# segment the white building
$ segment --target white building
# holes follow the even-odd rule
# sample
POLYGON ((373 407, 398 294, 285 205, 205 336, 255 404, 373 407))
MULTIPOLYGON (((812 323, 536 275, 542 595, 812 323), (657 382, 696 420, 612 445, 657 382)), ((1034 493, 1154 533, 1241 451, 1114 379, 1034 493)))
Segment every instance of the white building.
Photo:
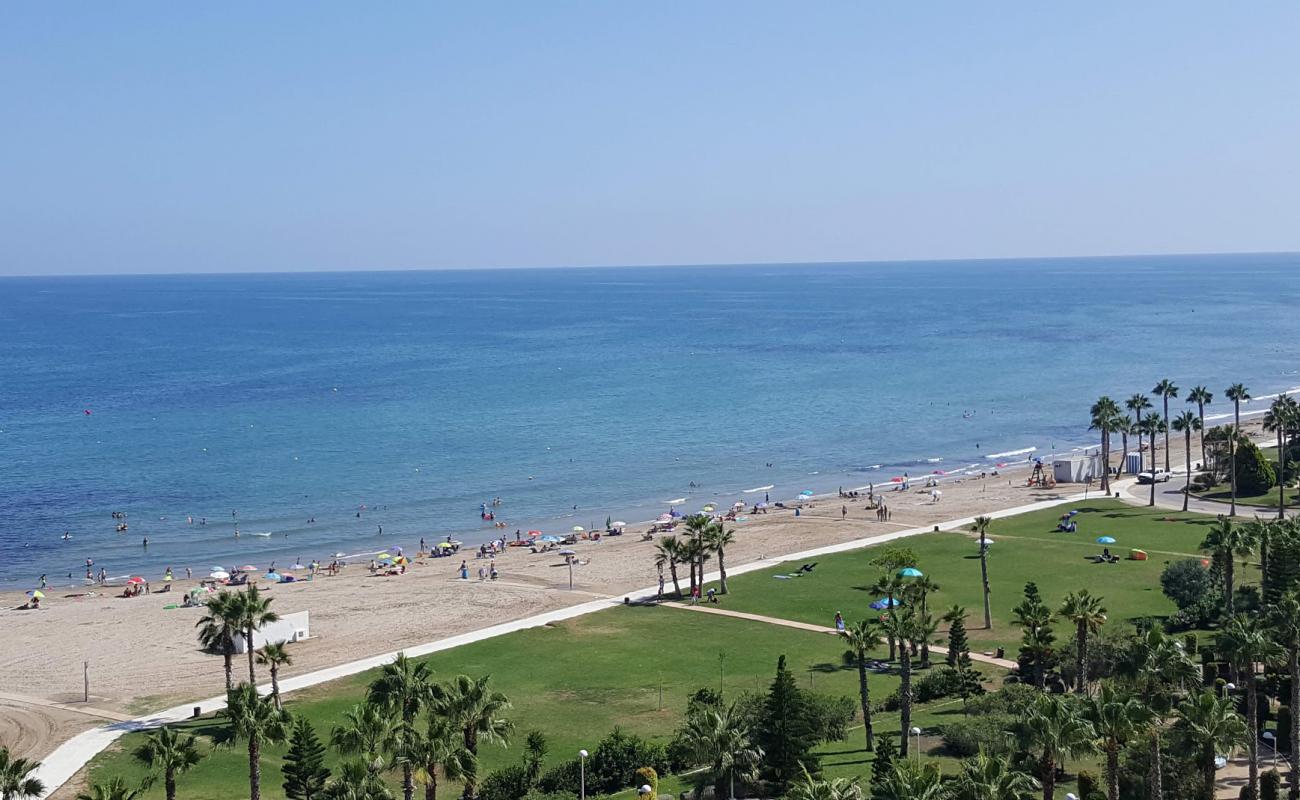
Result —
MULTIPOLYGON (((254 631, 253 640, 254 650, 259 649, 269 643, 290 643, 300 641, 310 637, 309 616, 308 610, 284 615, 277 621, 263 626, 254 631)), ((240 654, 247 652, 245 637, 240 635, 234 638, 234 650, 240 654)))

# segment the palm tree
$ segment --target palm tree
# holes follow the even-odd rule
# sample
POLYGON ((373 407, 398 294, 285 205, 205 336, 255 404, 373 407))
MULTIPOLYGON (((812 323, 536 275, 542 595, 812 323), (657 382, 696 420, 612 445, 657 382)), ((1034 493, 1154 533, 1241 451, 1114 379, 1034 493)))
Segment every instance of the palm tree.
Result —
POLYGON ((1121 466, 1121 471, 1124 467, 1128 452, 1128 440, 1129 436, 1137 432, 1136 424, 1130 416, 1123 414, 1116 418, 1115 424, 1117 430, 1121 435, 1121 445, 1122 449, 1121 466))
POLYGON ((1066 595, 1059 614, 1076 625, 1076 691, 1081 694, 1086 692, 1088 684, 1088 636, 1098 632, 1107 619, 1106 610, 1102 603, 1102 598, 1089 593, 1086 589, 1066 595))
POLYGON ((1232 616, 1235 612, 1235 557, 1245 558, 1253 554, 1258 543, 1258 528, 1250 525, 1234 525, 1230 519, 1222 518, 1202 543, 1201 547, 1212 551, 1223 569, 1225 600, 1225 616, 1232 616))
POLYGON ((690 588, 693 594, 698 584, 702 592, 703 579, 703 565, 708 553, 705 539, 712 522, 708 515, 702 513, 686 516, 685 521, 686 549, 690 558, 691 573, 690 578, 690 588))
MULTIPOLYGON (((981 571, 984 619, 984 629, 991 629, 990 589, 987 566, 987 554, 988 548, 986 538, 988 529, 992 522, 992 518, 985 516, 976 516, 970 528, 979 534, 979 552, 981 571)), ((1103 491, 1108 490, 1108 482, 1103 478, 1103 491)))
POLYGON ((1011 768, 1004 758, 990 757, 982 748, 975 757, 962 762, 962 772, 957 781, 954 800, 1033 800, 1035 792, 1040 786, 1039 782, 1029 775, 1011 768))
POLYGON ((248 661, 250 683, 256 684, 255 667, 254 633, 262 626, 279 620, 279 616, 269 608, 273 598, 263 596, 256 585, 250 585, 248 589, 240 595, 236 606, 245 638, 248 661))
POLYGON ((1090 410, 1090 429, 1097 430, 1101 435, 1101 442, 1102 458, 1104 467, 1101 479, 1101 488, 1104 494, 1109 494, 1110 456, 1110 434, 1119 429, 1120 408, 1116 402, 1107 396, 1102 395, 1092 406, 1090 410))
MULTIPOLYGON (((433 686, 432 671, 426 662, 410 660, 404 653, 399 653, 395 660, 382 666, 380 675, 369 685, 367 701, 399 716, 402 723, 408 730, 413 730, 414 719, 433 699, 433 686)), ((403 763, 403 800, 412 800, 414 793, 413 764, 403 763)))
POLYGON ((1157 451, 1155 444, 1157 435, 1168 428, 1159 413, 1152 412, 1143 419, 1139 426, 1141 431, 1145 432, 1150 438, 1152 450, 1152 455, 1150 471, 1152 479, 1150 483, 1150 496, 1149 505, 1154 507, 1156 486, 1155 471, 1158 465, 1157 451))
POLYGON ((459 675, 448 684, 435 687, 435 709, 461 730, 465 750, 474 758, 463 776, 463 800, 474 800, 477 796, 477 773, 476 767, 479 740, 505 743, 512 728, 512 724, 501 715, 512 706, 505 695, 488 687, 489 676, 472 679, 464 675, 459 675))
POLYGON ((900 683, 899 690, 901 743, 900 754, 905 758, 908 754, 912 707, 912 675, 911 652, 906 643, 916 637, 916 623, 914 612, 909 608, 901 614, 887 615, 884 624, 886 634, 899 642, 898 653, 900 683))
POLYGON ((346 762, 340 767, 336 776, 324 789, 322 800, 391 800, 392 796, 380 776, 373 772, 362 762, 346 762))
POLYGON ((76 800, 135 800, 142 792, 143 788, 131 788, 121 776, 116 776, 105 782, 93 784, 88 792, 81 792, 76 796, 76 800))
POLYGON ((272 690, 272 697, 277 709, 282 709, 282 704, 278 679, 279 675, 279 669, 283 666, 288 666, 292 664, 292 659, 284 643, 267 643, 257 655, 257 663, 268 666, 270 671, 272 690))
POLYGON ((1094 747, 1095 731, 1089 721, 1081 715, 1075 703, 1065 696, 1044 694, 1035 699, 1022 723, 1024 737, 1029 748, 1038 751, 1038 765, 1044 800, 1053 800, 1058 766, 1064 758, 1080 753, 1090 752, 1094 747))
POLYGON ((657 540, 655 550, 656 554, 655 561, 657 567, 661 572, 664 566, 668 567, 676 596, 680 598, 682 594, 680 588, 677 567, 684 559, 684 551, 682 545, 682 541, 675 536, 667 536, 657 540))
POLYGON ((867 664, 867 652, 881 646, 882 640, 877 624, 873 621, 864 619, 846 629, 842 634, 846 638, 858 670, 860 700, 864 723, 866 742, 866 751, 874 752, 874 732, 872 723, 867 664))
POLYGON ((1153 626, 1135 642, 1124 664, 1132 680, 1135 692, 1152 712, 1148 720, 1147 732, 1151 767, 1148 777, 1149 798, 1159 800, 1163 797, 1161 738, 1164 715, 1172 709, 1175 697, 1182 693, 1187 685, 1195 685, 1200 679, 1199 670, 1185 651, 1181 643, 1165 633, 1159 626, 1153 626))
POLYGON ((1213 394, 1203 386, 1199 385, 1190 390, 1186 398, 1186 402, 1197 405, 1197 412, 1200 423, 1198 430, 1203 431, 1200 440, 1202 457, 1201 461, 1203 469, 1207 464, 1204 436, 1205 424, 1205 406, 1212 404, 1213 394))
POLYGON ((1235 456, 1235 449, 1240 432, 1240 405, 1244 402, 1248 402, 1251 398, 1249 391, 1243 384, 1237 383, 1230 386, 1225 392, 1225 396, 1234 402, 1234 425, 1229 440, 1229 454, 1231 485, 1231 499, 1230 516, 1236 516, 1237 482, 1237 470, 1235 456))
MULTIPOLYGON (((1290 679, 1290 709, 1300 708, 1300 592, 1294 589, 1285 594, 1275 603, 1270 611, 1269 620, 1278 643, 1286 650, 1288 671, 1290 679)), ((1290 718, 1290 754, 1291 772, 1289 797, 1293 800, 1300 796, 1300 714, 1292 714, 1290 718)))
POLYGON ((1191 438, 1193 431, 1201 430, 1201 421, 1191 410, 1186 410, 1172 420, 1170 424, 1173 430, 1184 434, 1185 440, 1186 478, 1182 511, 1187 512, 1189 503, 1191 478, 1192 474, 1191 463, 1191 438))
MULTIPOLYGON (((886 603, 886 616, 891 619, 897 616, 897 609, 898 599, 906 592, 906 587, 902 579, 895 574, 885 574, 878 578, 868 589, 868 593, 885 595, 886 603)), ((893 661, 897 656, 897 648, 903 647, 903 641, 896 638, 887 625, 885 630, 889 652, 889 660, 893 661)))
POLYGON ((718 561, 720 577, 720 593, 724 595, 728 594, 727 577, 724 560, 724 549, 735 542, 735 529, 726 529, 722 522, 718 521, 711 524, 704 535, 704 542, 708 549, 715 553, 718 561))
MULTIPOLYGON (((1153 388, 1152 392, 1163 400, 1163 415, 1166 420, 1169 419, 1169 400, 1178 396, 1179 389, 1170 379, 1163 379, 1153 388)), ((1165 461, 1166 469, 1168 469, 1170 463, 1169 452, 1169 442, 1166 434, 1165 441, 1165 461)))
POLYGON ((861 787, 854 779, 839 778, 828 781, 815 779, 803 766, 803 777, 801 781, 791 785, 785 796, 787 800, 864 800, 865 796, 861 787))
POLYGON ((0 746, 0 800, 25 800, 42 796, 46 790, 41 780, 30 776, 40 766, 38 762, 12 757, 7 747, 0 746))
POLYGON ((735 781, 738 776, 743 780, 754 778, 764 750, 752 740, 750 727, 743 710, 734 701, 731 705, 713 708, 700 706, 688 717, 683 734, 684 741, 699 761, 709 765, 708 774, 713 778, 715 797, 720 798, 725 794, 731 800, 735 798, 735 781))
MULTIPOLYGON (((1142 436, 1145 430, 1142 426, 1143 420, 1143 412, 1152 408, 1151 400, 1145 395, 1138 393, 1131 396, 1125 402, 1125 407, 1134 414, 1134 421, 1135 429, 1138 433, 1139 453, 1144 453, 1142 436)), ((1154 462, 1154 440, 1152 440, 1153 460, 1154 462)), ((1145 465, 1145 459, 1143 455, 1143 462, 1145 465)))
POLYGON ((1264 430, 1275 432, 1277 439, 1278 465, 1278 520, 1285 519, 1285 498, 1287 449, 1286 445, 1287 433, 1296 427, 1300 412, 1295 401, 1285 394, 1281 394, 1275 399, 1263 419, 1264 430))
POLYGON ((386 755, 394 749, 397 737, 395 722, 388 710, 374 703, 362 703, 355 706, 344 714, 342 723, 333 727, 330 738, 332 745, 343 754, 360 756, 370 771, 377 774, 383 772, 387 766, 386 755))
POLYGON ((1105 767, 1108 800, 1119 800, 1119 760, 1123 747, 1150 721, 1151 713, 1145 705, 1131 696, 1121 695, 1110 683, 1103 683, 1097 696, 1088 699, 1085 712, 1094 729, 1106 758, 1105 767))
POLYGON ((1257 664, 1275 659, 1281 655, 1281 649, 1271 638, 1267 629, 1257 616, 1236 615, 1230 619, 1219 634, 1217 646, 1245 676, 1242 680, 1246 697, 1247 725, 1249 732, 1247 743, 1250 763, 1248 777, 1251 797, 1259 797, 1257 743, 1258 722, 1256 681, 1257 677, 1257 664))
POLYGON ((437 793, 439 777, 455 780, 474 769, 473 756, 465 749, 461 731, 439 716, 431 715, 426 733, 422 734, 412 727, 402 738, 397 760, 404 769, 409 765, 413 770, 415 783, 424 785, 424 800, 437 800, 437 793))
POLYGON ((1218 696, 1215 691, 1207 689, 1182 702, 1178 708, 1178 730, 1197 754, 1196 762, 1202 771, 1204 800, 1214 800, 1216 789, 1215 773, 1216 767, 1215 760, 1218 753, 1228 751, 1247 740, 1248 732, 1246 724, 1235 710, 1231 699, 1218 696))
POLYGON ((227 707, 220 713, 228 720, 232 742, 241 739, 247 740, 249 767, 250 800, 260 800, 261 766, 260 760, 262 744, 282 742, 287 738, 289 725, 288 715, 260 696, 252 683, 242 683, 228 694, 227 707))
POLYGON ((133 753, 134 757, 148 768, 152 775, 163 774, 166 800, 176 800, 176 777, 198 764, 202 757, 196 736, 178 734, 173 728, 163 727, 148 735, 143 743, 136 748, 133 753))
POLYGON ((241 625, 236 607, 238 598, 234 592, 223 590, 216 595, 205 600, 206 613, 196 623, 200 645, 205 649, 219 652, 223 655, 226 687, 227 693, 234 688, 233 673, 234 637, 241 633, 241 625))
POLYGON ((889 775, 873 785, 872 796, 873 800, 947 800, 948 795, 947 786, 943 783, 939 766, 933 762, 921 763, 914 760, 901 760, 894 763, 894 768, 889 775))

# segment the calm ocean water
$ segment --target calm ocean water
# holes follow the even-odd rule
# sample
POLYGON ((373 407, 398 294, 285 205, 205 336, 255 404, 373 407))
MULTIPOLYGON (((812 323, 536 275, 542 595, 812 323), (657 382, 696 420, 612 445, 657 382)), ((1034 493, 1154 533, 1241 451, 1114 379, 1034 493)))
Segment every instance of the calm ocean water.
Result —
POLYGON ((602 525, 607 517, 647 520, 684 496, 687 510, 771 483, 773 499, 925 471, 996 461, 986 455, 1035 447, 1043 454, 1091 443, 1086 407, 1101 392, 1123 397, 1168 376, 1184 387, 1245 381, 1257 395, 1298 385, 1300 255, 921 263, 346 274, 0 279, 0 585, 31 586, 42 572, 58 585, 80 580, 87 556, 116 576, 249 562, 262 566, 455 536, 474 543, 498 533, 479 519, 479 504, 499 495, 507 530, 602 525), (111 511, 128 512, 129 532, 115 533, 111 511))

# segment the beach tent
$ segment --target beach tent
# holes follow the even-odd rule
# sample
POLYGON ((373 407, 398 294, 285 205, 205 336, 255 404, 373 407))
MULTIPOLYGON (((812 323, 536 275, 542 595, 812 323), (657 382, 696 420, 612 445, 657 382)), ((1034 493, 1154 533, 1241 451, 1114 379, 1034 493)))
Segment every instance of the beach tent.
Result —
POLYGON ((1109 536, 1101 536, 1096 539, 1096 542, 1102 544, 1112 544, 1116 543, 1116 538, 1109 536))
POLYGON ((896 598, 882 598, 870 604, 870 608, 877 610, 883 610, 892 607, 896 607, 901 605, 901 601, 896 598))
POLYGON ((1138 549, 1132 549, 1130 552, 1130 559, 1140 561, 1148 560, 1148 555, 1145 551, 1138 549))

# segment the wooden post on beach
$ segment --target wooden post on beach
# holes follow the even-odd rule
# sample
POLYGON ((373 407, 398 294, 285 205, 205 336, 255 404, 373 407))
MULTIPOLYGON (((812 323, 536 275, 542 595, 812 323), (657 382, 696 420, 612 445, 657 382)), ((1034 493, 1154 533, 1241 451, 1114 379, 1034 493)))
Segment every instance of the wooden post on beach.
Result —
POLYGON ((568 568, 568 574, 569 590, 573 591, 573 556, 571 555, 565 557, 568 568))
POLYGON ((88 661, 83 661, 83 702, 89 703, 89 684, 88 661))

